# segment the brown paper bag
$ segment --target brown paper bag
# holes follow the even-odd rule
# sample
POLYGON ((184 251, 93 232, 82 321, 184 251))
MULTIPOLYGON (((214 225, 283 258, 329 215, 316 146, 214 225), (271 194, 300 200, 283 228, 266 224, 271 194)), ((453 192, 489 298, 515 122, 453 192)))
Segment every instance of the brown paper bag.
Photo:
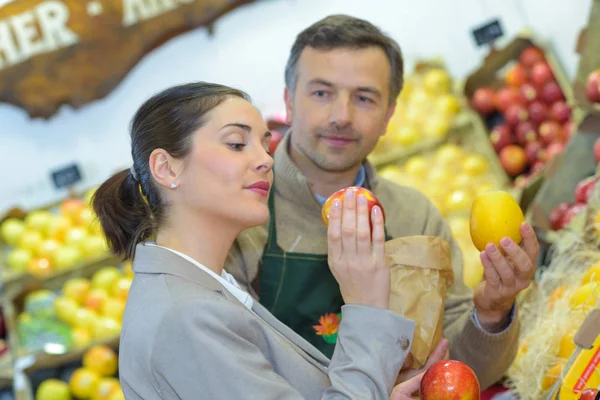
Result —
POLYGON ((413 236, 394 239, 385 243, 386 251, 391 270, 391 288, 389 308, 396 313, 414 321, 416 325, 411 351, 413 360, 411 368, 417 369, 422 367, 441 339, 443 331, 443 322, 447 288, 453 284, 454 278, 450 248, 447 242, 439 237, 429 236, 413 236))

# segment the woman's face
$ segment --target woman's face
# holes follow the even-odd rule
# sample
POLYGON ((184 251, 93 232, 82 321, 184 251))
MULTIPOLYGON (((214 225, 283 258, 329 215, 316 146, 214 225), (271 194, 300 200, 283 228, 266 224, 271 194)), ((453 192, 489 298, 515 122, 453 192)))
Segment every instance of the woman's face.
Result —
POLYGON ((222 103, 208 114, 206 124, 194 133, 191 153, 186 161, 177 189, 179 200, 189 211, 217 220, 229 220, 246 228, 263 224, 268 220, 268 197, 273 180, 273 159, 267 152, 270 142, 271 134, 257 109, 243 98, 231 97, 222 103))

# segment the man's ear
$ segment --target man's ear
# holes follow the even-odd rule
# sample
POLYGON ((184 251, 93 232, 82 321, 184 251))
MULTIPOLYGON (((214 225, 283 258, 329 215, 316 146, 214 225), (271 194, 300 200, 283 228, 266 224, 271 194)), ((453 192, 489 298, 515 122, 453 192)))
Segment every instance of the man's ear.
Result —
POLYGON ((387 131, 387 127, 389 122, 395 111, 396 106, 397 102, 395 100, 388 108, 385 118, 385 124, 383 128, 383 132, 381 132, 380 136, 384 136, 387 131))
POLYGON ((286 87, 285 86, 284 93, 284 98, 286 114, 285 121, 286 119, 286 123, 291 125, 293 116, 293 95, 290 90, 286 87))

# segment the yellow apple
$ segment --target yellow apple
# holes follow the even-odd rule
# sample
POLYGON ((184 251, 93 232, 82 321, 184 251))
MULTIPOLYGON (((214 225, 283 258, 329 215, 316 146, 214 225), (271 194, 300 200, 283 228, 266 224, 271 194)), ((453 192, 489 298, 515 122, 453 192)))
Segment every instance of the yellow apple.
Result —
POLYGON ((81 307, 75 312, 74 325, 75 327, 79 327, 87 329, 93 332, 95 326, 99 318, 98 314, 91 310, 83 307, 81 307))
POLYGON ((82 257, 81 250, 76 247, 67 245, 63 245, 58 248, 54 253, 53 258, 53 262, 56 269, 66 269, 71 267, 75 265, 81 261, 82 257))
POLYGON ((51 378, 43 381, 38 387, 35 396, 36 400, 71 400, 71 395, 69 390, 69 386, 67 383, 60 380, 51 378))
POLYGON ((463 158, 464 154, 463 150, 459 146, 452 144, 446 144, 441 146, 436 150, 435 155, 435 159, 436 163, 447 166, 453 166, 451 167, 459 166, 463 158))
POLYGON ((107 400, 125 400, 124 394, 122 390, 122 389, 119 390, 113 393, 112 394, 110 398, 107 400))
POLYGON ((120 384, 118 379, 113 377, 105 377, 100 379, 98 383, 94 392, 93 400, 108 400, 112 399, 114 395, 122 391, 120 384))
POLYGON ((97 235, 93 235, 87 237, 83 242, 81 246, 83 257, 90 258, 98 256, 104 254, 108 251, 108 247, 105 238, 102 236, 97 235))
POLYGON ((423 127, 423 132, 425 137, 433 139, 442 139, 446 137, 448 133, 450 126, 450 120, 446 117, 439 115, 434 114, 428 117, 425 121, 423 127))
POLYGON ((469 194, 464 191, 460 190, 454 190, 446 199, 445 207, 448 213, 448 214, 461 213, 468 213, 471 207, 473 199, 469 194))
POLYGON ((110 293, 114 284, 118 279, 122 277, 121 271, 117 268, 113 266, 106 266, 94 273, 91 280, 92 284, 92 287, 96 288, 103 289, 107 292, 110 293))
POLYGON ((413 145, 419 141, 420 137, 420 133, 414 125, 405 124, 399 127, 391 136, 395 143, 400 146, 404 147, 408 147, 413 145))
POLYGON ((430 164, 424 157, 420 156, 413 156, 407 160, 407 161, 404 165, 404 169, 405 173, 415 178, 422 179, 426 176, 430 168, 430 164))
POLYGON ((488 171, 488 163, 486 159, 482 156, 478 154, 469 154, 464 158, 463 163, 463 170, 468 174, 472 176, 477 176, 482 175, 488 171))
POLYGON ((52 217, 46 226, 44 232, 46 237, 54 239, 58 241, 64 241, 66 233, 72 226, 70 219, 63 215, 53 215, 52 217))
POLYGON ((82 360, 83 367, 95 371, 99 376, 107 377, 115 375, 117 371, 118 363, 118 357, 114 350, 108 346, 104 345, 95 345, 84 354, 82 360))
POLYGON ((72 329, 71 335, 73 342, 73 346, 76 348, 82 348, 87 346, 92 343, 93 338, 90 330, 82 327, 76 327, 72 329))
POLYGON ((93 210, 90 206, 86 206, 81 209, 81 210, 78 216, 77 215, 76 223, 77 225, 82 227, 87 230, 89 230, 93 221, 97 218, 93 210))
POLYGON ((424 86, 426 90, 430 93, 438 95, 449 92, 451 84, 451 80, 449 74, 444 70, 440 68, 432 68, 424 73, 423 80, 424 86))
POLYGON ((127 260, 123 262, 123 272, 126 277, 128 277, 133 278, 134 274, 134 273, 131 260, 127 260))
POLYGON ((28 229, 43 232, 46 226, 52 218, 53 214, 46 210, 34 210, 26 215, 25 220, 25 224, 28 229))
POLYGON ((56 251, 60 246, 59 242, 53 239, 45 239, 41 244, 36 253, 40 257, 47 258, 52 260, 56 251))
POLYGON ((96 321, 94 325, 93 331, 93 335, 95 340, 101 340, 113 338, 119 336, 121 331, 121 323, 115 320, 108 317, 99 317, 96 321))
POLYGON ((85 368, 77 368, 71 376, 69 380, 69 387, 71 392, 76 398, 83 399, 91 399, 94 392, 101 377, 95 372, 85 368))
POLYGON ((124 301, 127 300, 129 290, 132 284, 133 277, 124 276, 116 280, 113 285, 111 291, 112 296, 124 301))
POLYGON ((12 270, 16 272, 24 272, 29 264, 33 258, 33 254, 30 250, 17 248, 10 251, 7 256, 6 261, 7 266, 12 270))
POLYGON ((91 283, 89 280, 82 278, 71 278, 65 282, 62 289, 63 295, 67 297, 72 299, 80 305, 82 305, 86 298, 91 288, 91 283))
POLYGON ((435 105, 436 111, 449 116, 455 115, 459 113, 460 109, 460 103, 456 96, 449 94, 443 94, 437 98, 435 105))
POLYGON ((104 303, 102 310, 102 315, 110 318, 120 322, 122 321, 122 317, 125 309, 126 304, 125 301, 118 298, 108 298, 104 303))
POLYGON ((54 311, 56 316, 59 320, 68 324, 73 324, 75 320, 76 313, 79 307, 79 305, 76 301, 71 298, 65 296, 61 296, 56 298, 54 302, 54 311))
POLYGON ((53 270, 52 266, 50 262, 47 258, 33 258, 29 263, 27 267, 27 272, 33 276, 37 278, 43 278, 48 277, 52 274, 53 270))
POLYGON ((35 254, 41 245, 43 241, 43 236, 39 231, 33 230, 26 230, 21 235, 18 247, 29 250, 35 254))
POLYGON ((73 227, 66 232, 65 239, 65 244, 70 245, 74 247, 80 248, 85 240, 88 236, 88 232, 87 229, 80 227, 73 227))
POLYGON ((107 290, 96 288, 92 288, 88 293, 83 305, 87 308, 99 314, 103 308, 106 301, 109 297, 107 290))
POLYGON ((18 219, 14 218, 7 218, 0 226, 0 234, 4 242, 10 246, 17 246, 23 233, 25 232, 26 228, 24 222, 18 219))
POLYGON ((63 201, 60 206, 61 214, 68 218, 72 221, 75 222, 81 210, 86 204, 83 200, 75 198, 71 198, 63 201))

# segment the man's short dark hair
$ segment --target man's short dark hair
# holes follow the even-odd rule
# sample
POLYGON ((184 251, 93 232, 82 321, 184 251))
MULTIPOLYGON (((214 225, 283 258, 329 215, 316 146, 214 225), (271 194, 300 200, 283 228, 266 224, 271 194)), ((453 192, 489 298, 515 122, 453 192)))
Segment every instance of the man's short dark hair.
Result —
POLYGON ((391 69, 390 85, 390 103, 396 99, 403 87, 403 60, 401 51, 398 43, 368 21, 345 15, 331 15, 313 24, 298 34, 290 52, 285 71, 285 82, 288 89, 293 93, 296 87, 297 69, 298 60, 304 48, 309 47, 320 50, 329 50, 341 48, 351 48, 360 49, 375 46, 380 47, 385 53, 389 61, 391 69))

